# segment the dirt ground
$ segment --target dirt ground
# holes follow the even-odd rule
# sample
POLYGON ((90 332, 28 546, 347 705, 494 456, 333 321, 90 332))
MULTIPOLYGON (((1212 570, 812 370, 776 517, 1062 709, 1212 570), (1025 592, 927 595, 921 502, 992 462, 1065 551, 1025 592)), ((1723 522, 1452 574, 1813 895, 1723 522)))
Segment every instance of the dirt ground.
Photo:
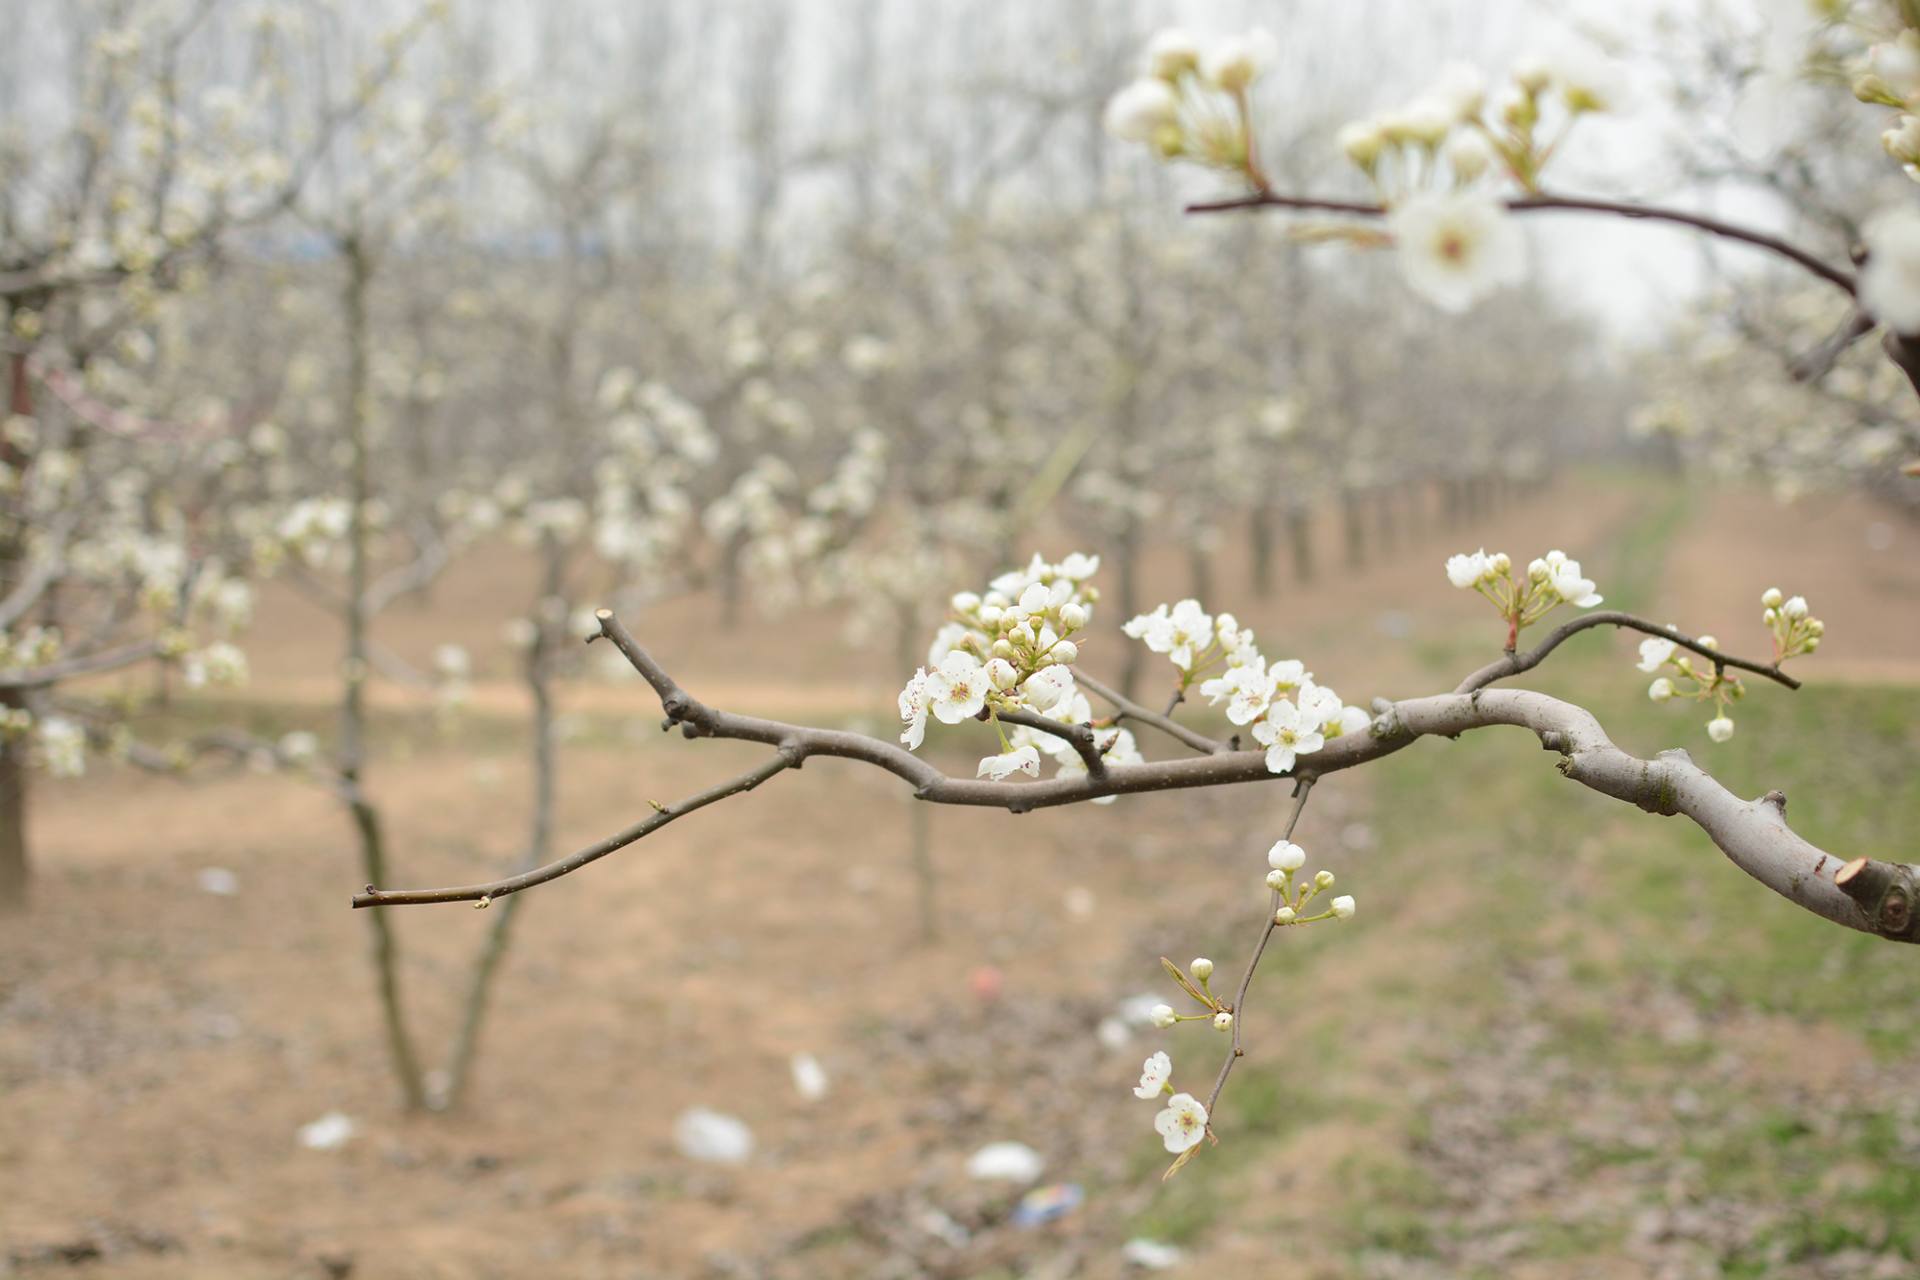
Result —
MULTIPOLYGON (((30 819, 40 878, 30 914, 0 922, 0 1274, 235 1280, 242 1277, 1121 1276, 1123 1242, 1163 1196, 1148 1111, 1128 1093, 1155 1033, 1095 1034, 1127 996, 1166 992, 1155 956, 1235 955, 1255 900, 1240 883, 1275 834, 1279 789, 1125 799, 1111 808, 1026 815, 937 813, 939 938, 918 937, 904 789, 875 770, 820 760, 531 895, 518 921, 469 1105, 455 1114, 408 1118, 397 1110, 384 1063, 347 828, 333 800, 294 779, 239 773, 182 783, 106 769, 40 790, 30 819), (968 1178, 967 1155, 996 1139, 1025 1141, 1048 1159, 1042 1181, 1080 1184, 1088 1202, 1059 1222, 1025 1231, 1006 1222, 1019 1190, 968 1178), (675 1150, 674 1119, 691 1105, 737 1114, 755 1133, 755 1155, 740 1167, 695 1163, 675 1150), (295 1132, 333 1110, 356 1124, 338 1150, 304 1149, 295 1132), (788 1074, 796 1052, 817 1054, 832 1084, 824 1100, 802 1101, 788 1074), (231 870, 237 893, 203 892, 204 868, 231 870)), ((1463 531, 1423 531, 1346 569, 1329 515, 1319 575, 1252 601, 1243 546, 1221 549, 1215 597, 1353 700, 1430 691, 1420 652, 1498 630, 1439 570, 1446 552, 1484 544, 1524 559, 1555 545, 1584 558, 1605 592, 1652 500, 1643 485, 1567 478, 1463 531)), ((1909 683, 1920 677, 1920 527, 1861 498, 1811 500, 1790 510, 1741 491, 1689 494, 1651 598, 1662 615, 1753 650, 1764 586, 1806 593, 1830 635, 1808 674, 1827 680, 1909 683)), ((525 595, 526 567, 506 551, 461 565, 422 607, 397 610, 381 639, 415 661, 449 639, 474 649, 480 677, 470 718, 375 762, 400 880, 418 885, 484 878, 517 856, 526 806, 502 625, 525 595)), ((842 644, 838 620, 809 614, 729 632, 701 597, 634 621, 634 631, 706 701, 761 715, 866 719, 886 733, 901 672, 842 644)), ((743 766, 757 749, 662 737, 643 686, 580 680, 563 693, 580 735, 565 748, 556 846, 576 847, 743 766)), ((461 905, 396 913, 422 1054, 442 1061, 469 961, 488 917, 461 905)), ((275 596, 250 643, 256 678, 238 709, 322 704, 337 639, 321 615, 275 596)), ((1371 931, 1364 916, 1311 954, 1340 956, 1313 988, 1354 1028, 1405 966, 1448 962, 1420 937, 1418 912, 1371 931)), ((1293 1139, 1246 1175, 1305 1220, 1340 1193, 1330 1172, 1378 1136, 1349 1126, 1293 1139)), ((1370 854, 1363 776, 1316 794, 1298 838, 1361 878, 1370 854)), ((1266 1275, 1275 1240, 1244 1219, 1200 1235, 1176 1275, 1266 1275)), ((1406 1026, 1371 1028, 1359 1072, 1381 1098, 1405 1093, 1406 1026)), ((1183 552, 1155 555, 1148 577, 1169 599, 1187 592, 1183 552)), ((1292 1245, 1299 1275, 1358 1275, 1328 1249, 1292 1245)), ((1082 650, 1089 671, 1117 667, 1118 632, 1082 650)), ((1821 1053, 1818 1072, 1847 1069, 1849 1048, 1821 1053)), ((411 695, 393 691, 382 704, 418 720, 411 695)), ((1480 1056, 1474 1074, 1502 1079, 1499 1058, 1480 1056)), ((1577 1261, 1526 1275, 1585 1276, 1577 1261)))

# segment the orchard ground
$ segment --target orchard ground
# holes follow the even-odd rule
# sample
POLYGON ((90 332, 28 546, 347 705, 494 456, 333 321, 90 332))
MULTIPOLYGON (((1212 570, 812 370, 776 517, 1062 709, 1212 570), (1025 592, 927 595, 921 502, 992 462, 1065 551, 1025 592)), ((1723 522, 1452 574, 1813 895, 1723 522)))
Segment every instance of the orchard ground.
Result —
MULTIPOLYGON (((1297 837, 1360 901, 1357 919, 1277 938, 1243 1018, 1249 1050, 1215 1116, 1221 1141, 1165 1186, 1152 1105, 1130 1094, 1144 1055, 1167 1047, 1178 1086, 1205 1094, 1223 1039, 1202 1024, 1106 1046, 1095 1028, 1137 993, 1173 1000, 1156 957, 1207 954, 1236 974, 1262 917, 1264 850, 1279 831, 1284 783, 1025 815, 935 810, 940 936, 919 939, 904 786, 870 768, 819 760, 531 895, 502 975, 469 1104, 457 1114, 402 1117, 386 1073, 346 820, 327 796, 295 779, 232 773, 183 783, 110 769, 40 788, 31 820, 40 876, 32 912, 0 926, 0 1274, 207 1277, 1121 1276, 1130 1237, 1178 1244, 1183 1275, 1341 1277, 1913 1276, 1920 1267, 1920 1024, 1913 952, 1825 926, 1746 880, 1696 831, 1572 787, 1526 734, 1489 732, 1411 750, 1317 789, 1297 837), (1022 1189, 969 1180, 966 1156, 998 1139, 1028 1143, 1085 1203, 1037 1228, 1008 1220, 1022 1189), (740 1115, 758 1138, 744 1167, 696 1164, 674 1148, 674 1118, 696 1104, 740 1115), (303 1149, 298 1128, 336 1109, 357 1125, 339 1150, 303 1149), (790 1054, 822 1061, 832 1092, 810 1104, 790 1084, 790 1054), (207 867, 231 870, 237 894, 201 890, 207 867)), ((1220 547, 1213 597, 1353 701, 1442 690, 1495 652, 1501 624, 1440 572, 1447 552, 1482 545, 1525 559, 1556 545, 1581 558, 1614 603, 1764 655, 1757 597, 1770 584, 1808 595, 1829 631, 1802 693, 1754 687, 1731 744, 1712 746, 1697 708, 1648 704, 1627 636, 1583 635, 1526 683, 1583 701, 1630 751, 1684 745, 1740 794, 1784 788, 1797 828, 1837 851, 1898 851, 1920 814, 1920 526, 1864 498, 1812 498, 1783 509, 1763 496, 1607 475, 1569 478, 1465 528, 1411 530, 1347 568, 1329 512, 1313 583, 1294 582, 1283 552, 1272 597, 1255 598, 1242 545, 1220 547)), ((383 694, 375 782, 403 885, 486 879, 517 859, 526 818, 521 701, 500 629, 529 597, 527 568, 505 551, 469 561, 380 632, 407 659, 452 640, 474 650, 479 678, 469 710, 449 722, 406 693, 383 694)), ((723 629, 714 600, 693 597, 629 622, 690 691, 730 709, 894 730, 893 698, 906 672, 840 643, 844 617, 811 614, 723 629)), ((743 766, 759 749, 665 736, 643 685, 569 683, 556 850, 585 843, 743 766)), ((269 598, 253 639, 254 683, 216 711, 265 731, 329 730, 332 624, 295 600, 269 598)), ((398 911, 409 1001, 427 1057, 441 1058, 486 914, 447 906, 398 911)), ((1152 600, 1187 594, 1187 555, 1169 546, 1151 564, 1152 600)), ((1110 605, 1082 663, 1111 676, 1123 646, 1110 605)), ((928 749, 966 770, 981 744, 935 726, 928 749)))

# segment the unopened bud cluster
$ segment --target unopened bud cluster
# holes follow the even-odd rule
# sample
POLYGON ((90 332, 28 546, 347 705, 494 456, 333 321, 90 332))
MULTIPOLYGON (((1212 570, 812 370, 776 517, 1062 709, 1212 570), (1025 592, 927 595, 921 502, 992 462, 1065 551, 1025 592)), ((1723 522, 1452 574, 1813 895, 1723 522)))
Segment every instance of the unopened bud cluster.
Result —
POLYGON ((1593 581, 1583 576, 1581 564, 1556 549, 1527 564, 1524 576, 1516 576, 1511 558, 1505 553, 1488 554, 1482 549, 1470 554, 1455 554, 1444 565, 1449 582, 1458 589, 1473 589, 1489 601, 1508 623, 1507 648, 1513 648, 1520 630, 1538 621, 1563 603, 1587 609, 1603 602, 1593 581))
POLYGON ((1108 132, 1120 140, 1145 143, 1159 159, 1186 159, 1211 167, 1243 174, 1255 188, 1268 185, 1255 160, 1249 112, 1249 89, 1277 58, 1278 44, 1267 30, 1258 29, 1206 43, 1181 28, 1160 31, 1148 44, 1142 74, 1112 97, 1103 117, 1108 132))

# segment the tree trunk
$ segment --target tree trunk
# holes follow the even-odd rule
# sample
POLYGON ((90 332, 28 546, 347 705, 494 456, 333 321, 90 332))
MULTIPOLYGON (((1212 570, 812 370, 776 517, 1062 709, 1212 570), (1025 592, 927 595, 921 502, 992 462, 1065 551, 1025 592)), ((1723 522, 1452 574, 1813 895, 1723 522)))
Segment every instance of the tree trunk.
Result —
POLYGON ((1314 572, 1312 534, 1312 515, 1308 508, 1297 506, 1290 509, 1287 516, 1289 531, 1289 540, 1294 576, 1297 582, 1306 583, 1313 581, 1314 572))
MULTIPOLYGON (((365 883, 376 886, 388 883, 384 840, 379 815, 364 792, 365 738, 365 687, 369 672, 369 623, 367 593, 370 583, 369 508, 373 497, 367 414, 369 348, 368 304, 371 264, 361 244, 351 241, 344 245, 348 274, 343 296, 348 348, 347 423, 350 464, 349 576, 346 607, 347 645, 341 713, 340 774, 358 840, 365 883)), ((424 1081, 405 1017, 400 987, 398 947, 386 910, 366 911, 391 1066, 407 1110, 418 1110, 426 1104, 424 1081)))
POLYGON ((1214 591, 1212 553, 1204 546, 1197 532, 1189 542, 1188 554, 1190 581, 1190 594, 1209 607, 1218 606, 1214 591))
MULTIPOLYGON (((0 737, 0 913, 26 908, 29 885, 29 864, 26 823, 29 741, 25 736, 13 739, 0 737)), ((15 350, 8 357, 9 383, 8 414, 30 415, 33 408, 24 352, 15 350)), ((4 597, 20 579, 24 555, 18 536, 0 537, 0 597, 4 597)), ((28 461, 23 452, 0 436, 0 460, 17 470, 24 470, 28 461)), ((0 692, 0 710, 15 710, 24 706, 24 695, 16 691, 0 692)), ((11 332, 12 305, 0 310, 0 332, 11 332)))
MULTIPOLYGON (((1141 602, 1139 578, 1139 531, 1136 523, 1130 521, 1120 536, 1118 546, 1118 615, 1115 621, 1122 623, 1144 612, 1141 602)), ((1145 670, 1145 645, 1130 642, 1126 647, 1126 661, 1121 674, 1121 692, 1130 699, 1136 698, 1145 670)))
POLYGON ((1354 489, 1346 489, 1341 495, 1346 564, 1351 569, 1358 569, 1364 566, 1366 558, 1366 541, 1364 523, 1364 505, 1359 494, 1354 489))
POLYGON ((1273 590, 1273 569, 1274 533, 1271 508, 1262 503, 1251 511, 1248 526, 1250 561, 1250 583, 1255 596, 1262 599, 1270 598, 1273 590))
MULTIPOLYGON (((27 764, 29 745, 25 737, 0 739, 0 913, 24 909, 28 901, 29 871, 26 824, 26 810, 29 779, 27 764)), ((16 692, 0 692, 0 709, 12 710, 21 706, 23 701, 16 692)))

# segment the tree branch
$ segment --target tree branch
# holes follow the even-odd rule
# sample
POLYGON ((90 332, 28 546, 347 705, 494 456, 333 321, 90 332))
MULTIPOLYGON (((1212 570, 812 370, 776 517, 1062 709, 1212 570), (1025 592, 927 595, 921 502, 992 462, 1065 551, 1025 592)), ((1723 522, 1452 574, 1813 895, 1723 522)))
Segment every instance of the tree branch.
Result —
POLYGON ((997 718, 1001 723, 1021 726, 1061 738, 1073 747, 1091 774, 1104 774, 1107 766, 1096 738, 1096 733, 1090 725, 1066 723, 1035 714, 1018 711, 995 711, 990 713, 984 708, 976 718, 986 720, 990 715, 997 718))
MULTIPOLYGON (((1636 220, 1659 221, 1688 227, 1717 237, 1751 245, 1791 261, 1808 272, 1834 285, 1852 298, 1857 290, 1852 274, 1779 237, 1707 216, 1676 209, 1597 198, 1537 194, 1506 199, 1505 206, 1514 213, 1559 212, 1603 213, 1636 220)), ((1326 212, 1366 218, 1384 217, 1390 210, 1380 204, 1280 194, 1269 190, 1229 199, 1188 204, 1187 213, 1209 213, 1261 208, 1280 208, 1308 212, 1326 212)))
MULTIPOLYGON (((373 888, 353 899, 355 906, 474 900, 556 879, 638 839, 672 818, 749 788, 813 755, 846 758, 878 766, 913 784, 917 798, 939 803, 1002 808, 1016 814, 1109 796, 1256 782, 1309 782, 1383 758, 1424 737, 1451 737, 1496 724, 1524 728, 1561 756, 1560 772, 1582 785, 1660 815, 1685 815, 1702 829, 1737 867, 1785 898, 1819 916, 1857 930, 1903 941, 1918 941, 1913 913, 1894 930, 1837 885, 1835 875, 1849 861, 1820 849, 1794 833, 1784 821, 1784 797, 1776 791, 1751 802, 1734 796, 1678 749, 1645 761, 1614 746, 1590 711, 1536 691, 1484 688, 1384 703, 1368 732, 1335 737, 1283 775, 1268 771, 1263 750, 1223 751, 1200 757, 1108 766, 1103 775, 1072 775, 1032 782, 953 777, 894 743, 846 730, 794 725, 712 709, 683 691, 608 609, 597 613, 602 635, 613 642, 660 696, 668 727, 678 723, 684 735, 762 742, 780 750, 779 759, 682 803, 526 877, 460 889, 386 892, 373 888)), ((1867 861, 1875 876, 1914 877, 1920 867, 1867 861)))
POLYGON ((375 906, 471 901, 483 903, 559 878, 631 844, 677 818, 715 802, 751 790, 778 773, 799 764, 784 753, 740 775, 669 806, 659 806, 651 816, 564 858, 521 874, 486 883, 456 888, 383 891, 370 884, 350 901, 354 909, 375 906))
POLYGON ((1794 690, 1802 688, 1798 680, 1783 673, 1777 664, 1767 665, 1725 654, 1704 645, 1698 640, 1633 615, 1618 611, 1598 611, 1582 615, 1551 632, 1539 645, 1523 654, 1511 652, 1469 676, 1456 687, 1454 693, 1470 693, 1512 675, 1520 674, 1536 666, 1570 636, 1591 628, 1605 625, 1634 630, 1671 642, 1710 660, 1718 670, 1731 667, 1761 675, 1794 690))

